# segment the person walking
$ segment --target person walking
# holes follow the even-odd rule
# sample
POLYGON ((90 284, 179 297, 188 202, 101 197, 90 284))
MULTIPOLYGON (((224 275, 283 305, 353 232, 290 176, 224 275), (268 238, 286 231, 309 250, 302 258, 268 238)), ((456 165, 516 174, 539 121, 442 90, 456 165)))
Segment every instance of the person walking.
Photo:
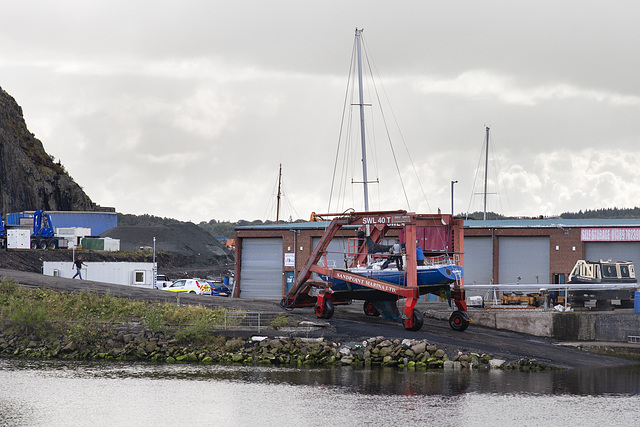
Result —
POLYGON ((84 264, 81 260, 83 259, 80 257, 78 257, 78 259, 74 261, 74 264, 76 269, 76 273, 72 278, 72 279, 78 276, 80 280, 82 280, 81 271, 82 266, 84 265, 86 266, 86 264, 84 264))

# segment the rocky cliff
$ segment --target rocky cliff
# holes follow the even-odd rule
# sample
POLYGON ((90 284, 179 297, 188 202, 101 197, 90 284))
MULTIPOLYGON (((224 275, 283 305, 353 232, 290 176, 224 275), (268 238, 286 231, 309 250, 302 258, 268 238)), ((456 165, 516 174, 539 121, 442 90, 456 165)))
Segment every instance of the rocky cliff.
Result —
POLYGON ((42 143, 28 130, 20 107, 14 99, 0 87, 0 213, 5 214, 11 212, 42 209, 47 210, 93 210, 95 206, 79 185, 71 178, 59 161, 55 162, 45 150, 42 143))

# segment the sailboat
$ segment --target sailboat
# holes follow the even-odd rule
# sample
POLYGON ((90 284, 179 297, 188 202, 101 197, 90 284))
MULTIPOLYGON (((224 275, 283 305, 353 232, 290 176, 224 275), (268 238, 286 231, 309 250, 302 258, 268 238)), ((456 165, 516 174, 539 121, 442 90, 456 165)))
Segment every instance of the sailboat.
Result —
MULTIPOLYGON (((463 220, 444 214, 417 214, 405 211, 391 211, 371 212, 369 208, 364 113, 361 55, 361 29, 356 29, 356 40, 359 92, 360 126, 365 212, 350 211, 339 214, 322 214, 314 216, 323 219, 332 218, 311 256, 281 304, 285 308, 315 306, 316 315, 321 318, 329 318, 333 315, 334 305, 351 303, 353 299, 364 300, 364 313, 370 316, 382 315, 387 318, 404 322, 406 330, 419 330, 423 323, 422 315, 415 307, 418 297, 427 293, 451 297, 458 308, 449 319, 452 329, 465 330, 469 323, 462 285, 463 269, 449 254, 462 247, 463 220), (345 265, 342 269, 330 267, 327 256, 329 244, 343 227, 358 226, 358 237, 353 239, 345 256, 345 265), (382 240, 388 238, 387 233, 398 236, 393 245, 382 245, 382 240), (400 314, 396 302, 406 297, 404 313, 400 314), (321 281, 312 279, 314 272, 321 281)), ((462 261, 463 254, 461 250, 456 255, 462 261)))

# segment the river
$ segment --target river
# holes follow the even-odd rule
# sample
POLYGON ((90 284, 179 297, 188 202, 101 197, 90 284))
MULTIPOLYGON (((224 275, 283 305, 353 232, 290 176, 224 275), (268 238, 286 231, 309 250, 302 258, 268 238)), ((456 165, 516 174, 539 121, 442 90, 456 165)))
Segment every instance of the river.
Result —
POLYGON ((331 369, 309 369, 206 365, 181 365, 0 359, 0 426, 176 426, 195 425, 218 426, 346 426, 369 425, 446 426, 536 426, 540 425, 619 426, 638 425, 640 416, 640 366, 622 368, 529 372, 457 370, 413 371, 382 368, 370 369, 337 368, 331 369))

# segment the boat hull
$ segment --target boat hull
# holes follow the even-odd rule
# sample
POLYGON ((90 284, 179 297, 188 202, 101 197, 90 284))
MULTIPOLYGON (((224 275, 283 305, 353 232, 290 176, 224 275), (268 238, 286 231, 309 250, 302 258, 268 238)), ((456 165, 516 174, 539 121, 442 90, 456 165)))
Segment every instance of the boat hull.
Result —
MULTIPOLYGON (((449 265, 417 267, 417 283, 420 296, 429 293, 438 294, 449 289, 451 284, 463 276, 463 268, 454 264, 449 265)), ((343 299, 376 300, 394 300, 398 298, 396 295, 353 283, 340 279, 333 278, 320 274, 322 280, 331 284, 331 289, 335 296, 343 299)), ((407 278, 406 271, 393 268, 378 270, 366 268, 354 268, 347 271, 351 273, 401 286, 407 286, 407 278)))

